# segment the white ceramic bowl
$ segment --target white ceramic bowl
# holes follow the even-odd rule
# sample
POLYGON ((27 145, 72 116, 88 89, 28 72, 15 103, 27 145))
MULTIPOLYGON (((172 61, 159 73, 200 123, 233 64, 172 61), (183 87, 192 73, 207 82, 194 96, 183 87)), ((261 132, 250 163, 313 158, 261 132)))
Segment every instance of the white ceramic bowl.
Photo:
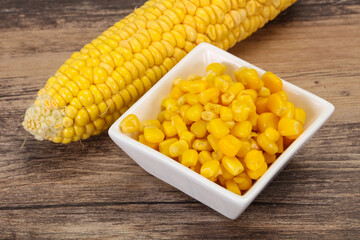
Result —
POLYGON ((304 127, 304 131, 281 155, 269 168, 265 173, 243 196, 239 196, 233 193, 180 164, 176 161, 140 143, 134 139, 128 134, 123 134, 120 130, 119 125, 123 118, 129 114, 136 114, 140 120, 156 119, 160 109, 161 100, 169 94, 173 81, 177 77, 186 77, 191 74, 203 75, 208 64, 215 62, 219 62, 225 64, 227 68, 227 74, 233 75, 234 70, 239 67, 244 66, 256 69, 260 76, 266 72, 235 56, 212 45, 206 43, 202 43, 195 48, 174 67, 154 86, 116 121, 109 130, 109 134, 113 141, 146 171, 229 218, 234 219, 238 217, 249 205, 257 196, 286 165, 292 157, 301 147, 321 126, 329 117, 334 110, 334 106, 330 103, 311 93, 285 81, 283 81, 285 91, 287 92, 289 100, 306 111, 307 117, 304 127))

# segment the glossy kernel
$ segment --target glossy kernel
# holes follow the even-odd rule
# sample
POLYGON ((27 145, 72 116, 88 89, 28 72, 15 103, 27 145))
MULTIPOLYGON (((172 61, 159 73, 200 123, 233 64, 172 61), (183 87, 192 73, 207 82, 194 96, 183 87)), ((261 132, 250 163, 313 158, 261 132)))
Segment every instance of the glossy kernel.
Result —
POLYGON ((220 168, 220 164, 219 161, 215 160, 211 160, 204 163, 201 168, 200 173, 201 175, 207 178, 214 177, 212 176, 216 175, 220 168))
POLYGON ((165 136, 165 134, 158 128, 154 126, 144 127, 144 134, 145 140, 151 143, 159 143, 164 140, 165 136))
POLYGON ((181 155, 181 162, 184 166, 189 167, 195 166, 197 164, 198 158, 198 152, 196 150, 192 149, 186 149, 181 155))
POLYGON ((124 118, 120 123, 120 128, 122 132, 127 133, 131 133, 139 130, 140 126, 140 122, 136 115, 132 114, 130 114, 124 118))
POLYGON ((218 143, 219 149, 223 154, 230 157, 234 157, 237 154, 241 147, 241 142, 237 138, 232 135, 228 135, 220 139, 218 143))

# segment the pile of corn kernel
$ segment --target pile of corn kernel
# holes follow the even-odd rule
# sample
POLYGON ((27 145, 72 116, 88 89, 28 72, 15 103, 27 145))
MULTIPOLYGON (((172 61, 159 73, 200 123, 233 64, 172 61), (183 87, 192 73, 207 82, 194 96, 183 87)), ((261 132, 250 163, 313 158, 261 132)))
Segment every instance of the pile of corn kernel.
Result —
POLYGON ((261 177, 276 159, 302 132, 306 116, 305 111, 287 100, 287 95, 283 90, 282 80, 271 72, 267 72, 260 78, 256 70, 243 67, 237 69, 234 73, 235 80, 229 75, 225 74, 226 66, 219 63, 213 63, 207 66, 205 76, 190 75, 187 79, 179 78, 175 79, 171 92, 167 97, 162 100, 160 112, 157 119, 147 120, 140 123, 139 119, 133 114, 126 116, 120 123, 121 130, 126 133, 137 132, 139 142, 159 151, 214 182, 239 195, 243 194, 252 186, 253 182, 261 177))

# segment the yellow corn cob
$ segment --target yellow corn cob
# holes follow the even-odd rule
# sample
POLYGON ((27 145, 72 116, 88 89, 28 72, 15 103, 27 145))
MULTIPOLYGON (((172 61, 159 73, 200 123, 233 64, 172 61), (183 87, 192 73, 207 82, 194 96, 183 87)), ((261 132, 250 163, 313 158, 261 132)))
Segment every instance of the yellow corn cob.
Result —
POLYGON ((226 50, 232 47, 235 43, 244 39, 273 18, 297 0, 150 0, 123 19, 113 25, 90 43, 85 45, 80 51, 73 54, 47 82, 44 88, 40 89, 34 103, 26 112, 23 127, 39 140, 48 140, 65 143, 82 139, 86 139, 101 132, 106 129, 139 98, 191 50, 198 44, 202 42, 207 42, 226 50))

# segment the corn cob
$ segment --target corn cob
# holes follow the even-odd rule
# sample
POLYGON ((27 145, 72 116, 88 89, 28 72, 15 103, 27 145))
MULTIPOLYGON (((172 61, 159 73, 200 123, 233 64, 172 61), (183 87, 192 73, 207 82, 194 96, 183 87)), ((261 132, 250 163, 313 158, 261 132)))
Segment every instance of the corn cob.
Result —
POLYGON ((112 26, 78 52, 73 53, 39 91, 35 102, 26 112, 23 124, 24 128, 39 140, 50 140, 56 143, 66 143, 88 138, 93 135, 97 135, 106 129, 139 98, 189 52, 198 44, 202 42, 207 42, 225 50, 230 48, 240 41, 246 38, 297 0, 149 0, 142 6, 112 26))

